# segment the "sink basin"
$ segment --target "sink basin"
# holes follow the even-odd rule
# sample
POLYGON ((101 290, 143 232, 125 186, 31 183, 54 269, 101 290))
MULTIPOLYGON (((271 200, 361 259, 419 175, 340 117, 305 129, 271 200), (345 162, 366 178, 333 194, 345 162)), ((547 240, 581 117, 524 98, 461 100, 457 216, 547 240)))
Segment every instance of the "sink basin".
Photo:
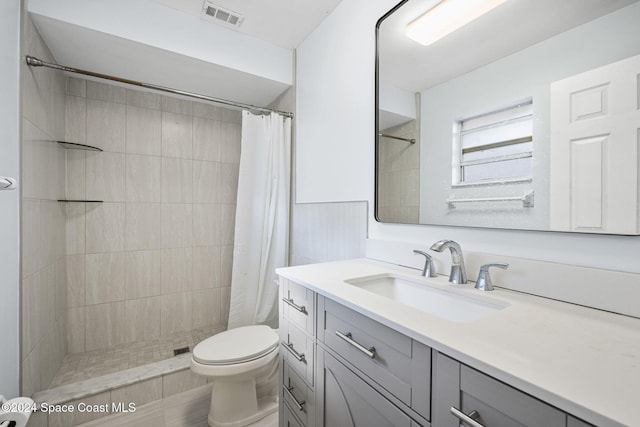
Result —
POLYGON ((349 284, 390 299, 446 320, 461 323, 471 323, 508 306, 507 304, 479 294, 477 298, 467 296, 452 290, 441 289, 428 283, 426 279, 412 279, 392 274, 369 276, 345 280, 349 284))

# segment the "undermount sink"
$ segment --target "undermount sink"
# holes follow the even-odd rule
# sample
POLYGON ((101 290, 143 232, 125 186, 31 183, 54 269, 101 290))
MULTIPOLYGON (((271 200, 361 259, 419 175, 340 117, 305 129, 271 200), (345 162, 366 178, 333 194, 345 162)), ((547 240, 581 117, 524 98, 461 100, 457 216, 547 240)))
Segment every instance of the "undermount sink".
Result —
POLYGON ((467 296, 460 293, 438 288, 434 285, 429 284, 428 279, 420 278, 413 280, 409 278, 392 274, 383 274, 345 280, 346 283, 387 298, 449 321, 461 323, 471 323, 499 310, 506 308, 508 304, 483 295, 476 298, 467 296))

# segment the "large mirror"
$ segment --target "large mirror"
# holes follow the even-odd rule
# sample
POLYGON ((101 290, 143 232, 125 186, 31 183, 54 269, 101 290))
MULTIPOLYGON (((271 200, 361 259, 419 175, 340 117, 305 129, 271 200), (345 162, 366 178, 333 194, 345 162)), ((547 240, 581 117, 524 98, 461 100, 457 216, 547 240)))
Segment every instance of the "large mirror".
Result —
POLYGON ((383 222, 636 235, 640 233, 640 150, 640 0, 406 0, 379 20, 377 26, 376 96, 376 220, 383 222))

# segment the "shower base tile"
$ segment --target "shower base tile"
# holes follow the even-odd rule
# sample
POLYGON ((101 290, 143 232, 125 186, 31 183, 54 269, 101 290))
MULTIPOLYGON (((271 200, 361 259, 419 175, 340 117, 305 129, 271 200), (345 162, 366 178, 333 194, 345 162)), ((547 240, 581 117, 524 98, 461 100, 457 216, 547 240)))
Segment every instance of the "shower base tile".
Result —
POLYGON ((219 325, 173 334, 146 341, 137 341, 107 349, 75 354, 67 354, 58 372, 48 388, 54 388, 129 369, 175 357, 173 350, 188 346, 191 352, 196 344, 209 337, 226 329, 223 325, 219 325))

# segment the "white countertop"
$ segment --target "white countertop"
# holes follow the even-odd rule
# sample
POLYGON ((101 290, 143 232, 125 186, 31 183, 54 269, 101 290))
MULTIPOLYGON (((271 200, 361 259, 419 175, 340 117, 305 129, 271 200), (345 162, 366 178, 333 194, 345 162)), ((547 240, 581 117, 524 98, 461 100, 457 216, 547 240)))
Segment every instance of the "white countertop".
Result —
POLYGON ((395 329, 416 340, 597 426, 640 426, 640 319, 615 314, 497 288, 492 292, 475 291, 473 283, 451 286, 446 275, 431 280, 430 285, 445 290, 500 302, 509 306, 470 323, 459 323, 445 320, 346 283, 348 279, 388 273, 419 277, 420 271, 368 259, 354 260, 280 268, 277 273, 395 329))

